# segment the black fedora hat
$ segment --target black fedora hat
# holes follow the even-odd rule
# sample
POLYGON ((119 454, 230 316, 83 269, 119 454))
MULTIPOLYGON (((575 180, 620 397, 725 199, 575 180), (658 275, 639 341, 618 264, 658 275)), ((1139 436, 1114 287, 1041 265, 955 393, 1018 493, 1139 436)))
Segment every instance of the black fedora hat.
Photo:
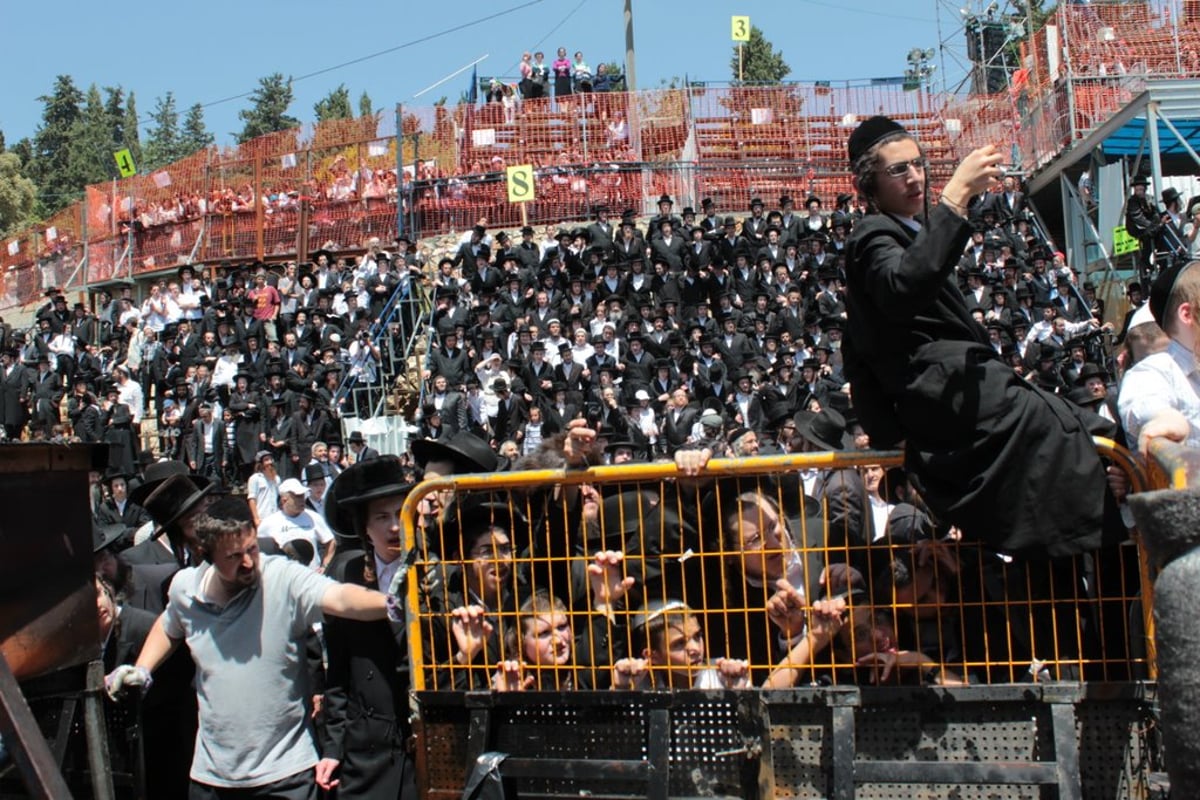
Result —
POLYGON ((423 466, 431 461, 442 460, 454 461, 456 473, 485 472, 494 472, 498 465, 498 458, 486 441, 469 432, 460 432, 445 442, 428 440, 419 440, 412 444, 413 457, 419 465, 423 466))
POLYGON ((831 408, 826 408, 817 413, 802 413, 797 420, 797 432, 808 441, 825 450, 835 451, 845 449, 848 445, 846 432, 847 428, 846 421, 842 414, 831 408))
POLYGON ((337 476, 325 497, 325 519, 333 531, 342 537, 351 538, 359 536, 362 532, 355 529, 353 509, 373 499, 407 495, 413 485, 405 480, 404 468, 399 458, 393 455, 384 455, 379 458, 354 464, 337 476))
POLYGON ((191 476, 175 474, 165 479, 146 498, 143 505, 156 525, 150 538, 157 538, 172 524, 192 509, 213 489, 213 485, 199 483, 193 480, 191 476))
MULTIPOLYGON (((141 482, 136 488, 131 488, 129 492, 129 500, 135 504, 145 506, 145 499, 168 478, 175 475, 188 475, 189 471, 187 466, 184 462, 176 460, 165 460, 153 463, 147 466, 143 472, 141 482)), ((201 485, 207 485, 210 481, 198 476, 191 476, 194 482, 201 485)))
POLYGON ((118 523, 114 524, 99 524, 94 519, 92 524, 93 532, 93 554, 98 553, 113 544, 124 534, 125 528, 122 524, 118 523))

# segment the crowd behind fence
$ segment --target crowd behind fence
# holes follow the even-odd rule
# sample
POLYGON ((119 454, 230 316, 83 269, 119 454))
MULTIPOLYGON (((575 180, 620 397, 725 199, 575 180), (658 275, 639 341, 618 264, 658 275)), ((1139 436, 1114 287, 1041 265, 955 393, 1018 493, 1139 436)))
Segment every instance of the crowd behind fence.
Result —
POLYGON ((278 132, 230 148, 205 150, 151 172, 87 187, 84 198, 41 223, 6 238, 0 251, 0 310, 30 304, 51 286, 75 290, 190 263, 263 260, 326 249, 357 249, 368 238, 403 231, 419 238, 466 229, 484 216, 494 225, 514 225, 522 209, 506 201, 504 167, 528 162, 536 168, 538 200, 523 211, 532 225, 584 218, 591 206, 601 202, 643 211, 665 192, 697 207, 701 198, 713 196, 723 211, 743 208, 756 193, 773 194, 779 184, 795 195, 817 194, 827 201, 851 189, 844 161, 845 138, 859 119, 874 113, 890 114, 919 136, 934 164, 933 183, 940 187, 956 158, 984 142, 1011 148, 1013 165, 1029 174, 1128 102, 1153 78, 1200 78, 1200 22, 1191 3, 1176 17, 1145 3, 1090 5, 1063 4, 1021 49, 1021 62, 1004 93, 960 97, 905 90, 891 82, 822 82, 765 87, 700 85, 682 88, 575 95, 569 104, 550 98, 527 99, 508 115, 501 104, 409 108, 278 132))
MULTIPOLYGON (((996 553, 933 525, 899 469, 899 455, 866 452, 715 462, 704 480, 685 479, 671 464, 628 465, 577 472, 512 473, 444 479, 419 486, 406 504, 405 519, 414 566, 409 637, 413 686, 419 690, 722 689, 852 685, 969 685, 1079 680, 1118 682, 1153 677, 1150 574, 1136 543, 1115 515, 1107 545, 1082 557, 1055 559, 996 553), (428 512, 446 508, 439 524, 428 512)), ((1134 491, 1147 487, 1143 470, 1109 441, 1100 450, 1127 472, 1134 491)))

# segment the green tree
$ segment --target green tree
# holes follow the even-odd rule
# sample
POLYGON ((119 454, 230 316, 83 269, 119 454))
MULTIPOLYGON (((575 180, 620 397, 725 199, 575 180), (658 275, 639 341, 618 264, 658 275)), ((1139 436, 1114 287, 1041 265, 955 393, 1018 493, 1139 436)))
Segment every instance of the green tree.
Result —
POLYGON ((180 139, 180 151, 184 156, 208 147, 214 143, 214 136, 207 130, 204 120, 203 107, 197 103, 190 107, 184 119, 180 139))
POLYGON ((131 90, 126 101, 124 113, 121 146, 129 149, 137 165, 141 166, 142 152, 138 124, 138 117, 136 106, 135 94, 131 90))
POLYGON ((6 151, 6 143, 4 134, 2 130, 0 130, 0 155, 6 151))
POLYGON ((121 86, 115 87, 105 87, 105 112, 108 119, 111 132, 110 142, 114 151, 123 148, 125 137, 124 128, 125 122, 124 99, 124 92, 121 86))
POLYGON ((151 127, 148 129, 144 155, 146 170, 156 170, 188 154, 183 151, 183 145, 179 125, 179 118, 173 93, 168 91, 165 96, 156 99, 155 108, 151 115, 151 127))
POLYGON ((367 92, 364 90, 358 101, 358 112, 360 117, 368 117, 373 116, 375 112, 373 104, 367 92))
POLYGON ((351 104, 349 90, 341 83, 337 88, 333 90, 324 98, 314 104, 314 113, 317 122, 339 119, 350 119, 354 116, 351 104))
POLYGON ((115 170, 113 155, 115 151, 113 139, 114 132, 109 110, 96 85, 92 84, 88 89, 82 113, 73 128, 68 146, 69 154, 67 192, 74 200, 86 185, 102 182, 110 178, 115 170))
POLYGON ((7 235, 25 226, 34 220, 34 213, 37 201, 37 190, 35 184, 22 174, 20 158, 14 153, 6 152, 0 154, 0 235, 7 235))
POLYGON ((751 25, 750 38, 748 42, 740 43, 742 50, 739 58, 739 44, 734 45, 730 65, 734 83, 759 84, 778 84, 792 71, 784 60, 781 51, 776 51, 773 45, 765 38, 760 28, 751 25), (739 79, 739 66, 741 75, 739 79))
POLYGON ((32 142, 28 137, 24 137, 16 142, 8 151, 18 156, 21 165, 22 173, 28 177, 32 169, 33 155, 33 146, 32 142))
POLYGON ((44 105, 41 123, 32 142, 26 172, 38 188, 38 199, 41 210, 45 213, 53 212, 69 203, 74 193, 70 176, 71 140, 81 115, 80 106, 84 99, 83 93, 76 87, 70 75, 59 75, 50 94, 38 98, 44 105))
POLYGON ((298 127, 299 121, 286 112, 294 99, 290 78, 286 78, 280 73, 274 73, 260 79, 260 85, 251 95, 252 107, 239 112, 239 118, 245 123, 241 133, 237 135, 239 143, 270 133, 298 127))

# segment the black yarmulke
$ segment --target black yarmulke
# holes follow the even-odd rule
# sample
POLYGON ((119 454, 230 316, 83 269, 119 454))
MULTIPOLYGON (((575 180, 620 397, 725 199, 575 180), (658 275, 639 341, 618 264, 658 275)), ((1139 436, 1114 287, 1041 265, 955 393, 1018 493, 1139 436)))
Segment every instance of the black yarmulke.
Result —
POLYGON ((1149 304, 1151 313, 1155 321, 1160 327, 1165 329, 1164 316, 1170 296, 1182 272, 1191 262, 1180 259, 1167 268, 1161 270, 1152 284, 1149 295, 1149 304))
POLYGON ((906 133, 905 128, 886 116, 877 115, 870 118, 859 125, 850 136, 847 145, 849 160, 852 165, 856 161, 874 145, 886 137, 896 133, 906 133))

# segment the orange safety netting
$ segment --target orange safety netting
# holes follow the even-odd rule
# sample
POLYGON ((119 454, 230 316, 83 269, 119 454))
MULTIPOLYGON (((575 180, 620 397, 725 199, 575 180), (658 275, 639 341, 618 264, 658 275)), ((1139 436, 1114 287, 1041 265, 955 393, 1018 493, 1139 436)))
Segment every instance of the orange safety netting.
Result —
POLYGON ((828 204, 838 193, 851 191, 844 152, 846 136, 861 119, 878 112, 895 117, 918 136, 927 153, 935 190, 948 178, 958 157, 987 142, 1012 150, 1016 167, 1030 173, 1130 101, 1150 77, 1200 77, 1200 3, 1188 2, 1177 19, 1144 3, 1061 6, 1024 46, 1008 92, 952 99, 888 82, 799 84, 769 87, 688 87, 629 93, 595 93, 492 104, 403 108, 400 132, 393 114, 327 122, 263 136, 232 148, 205 150, 150 173, 87 187, 85 199, 40 225, 0 243, 0 309, 29 304, 50 284, 74 289, 161 270, 190 262, 242 262, 307 254, 320 247, 355 251, 373 237, 389 240, 398 223, 421 236, 460 231, 484 219, 490 226, 553 225, 586 217, 595 204, 650 213, 659 194, 670 194, 681 208, 712 196, 722 213, 740 213, 752 197, 819 196, 828 204), (521 206, 507 202, 505 167, 521 164, 534 166, 536 200, 521 206))

